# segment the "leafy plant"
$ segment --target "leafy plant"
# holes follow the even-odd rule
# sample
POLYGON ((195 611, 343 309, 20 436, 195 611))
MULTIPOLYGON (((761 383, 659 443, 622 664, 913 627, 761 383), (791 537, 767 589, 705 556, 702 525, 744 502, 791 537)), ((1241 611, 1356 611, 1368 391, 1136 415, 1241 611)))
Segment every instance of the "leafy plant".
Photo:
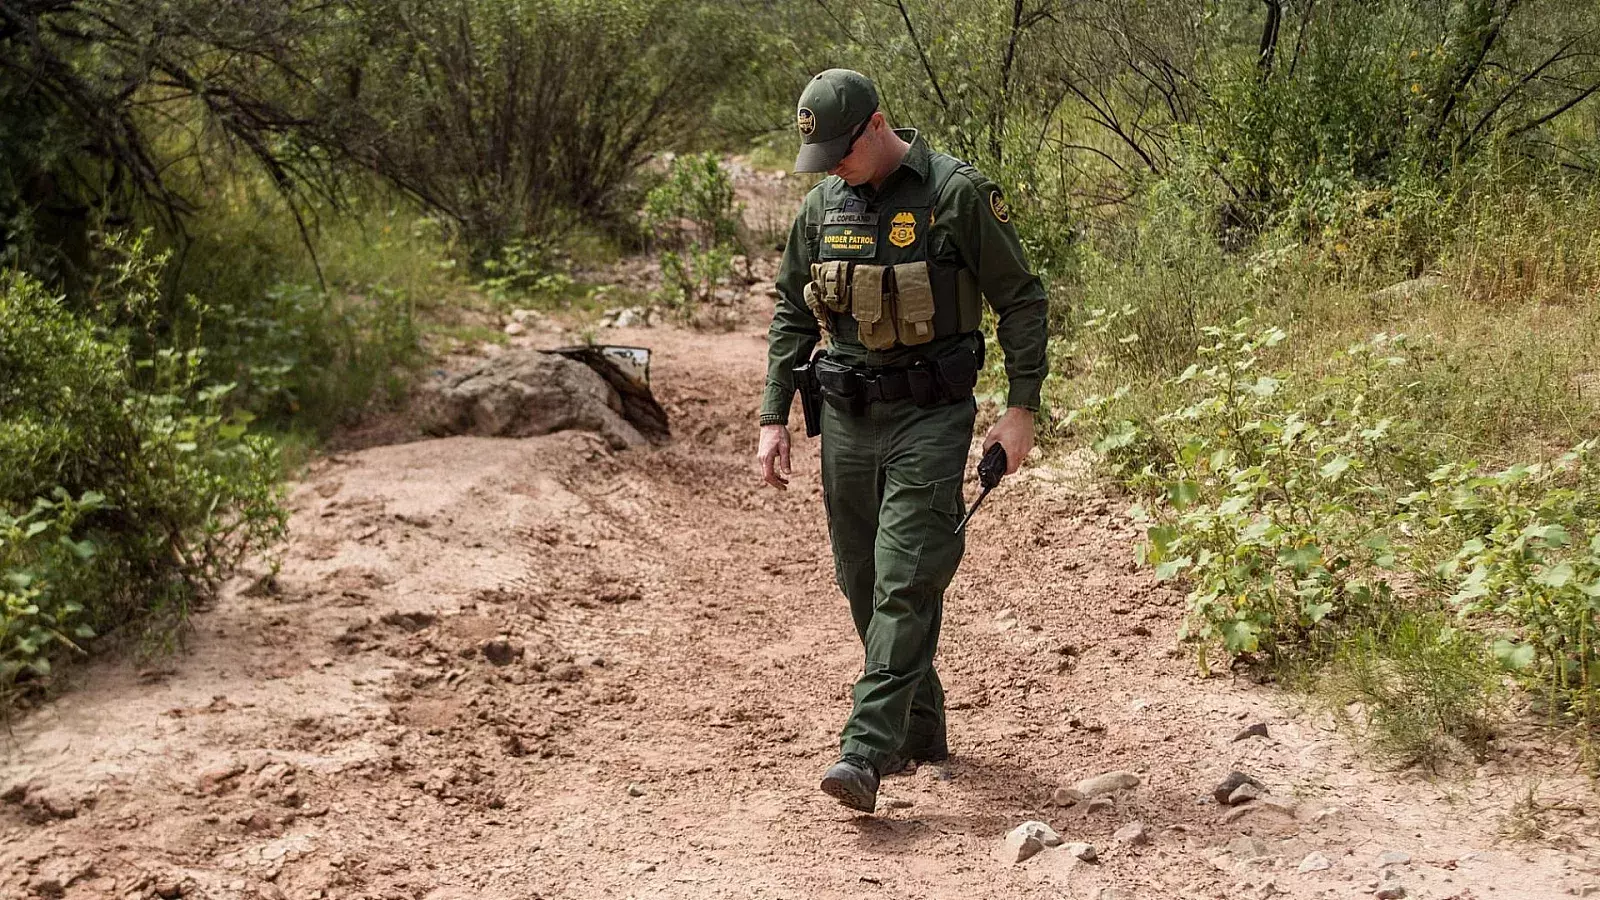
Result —
POLYGON ((665 179, 647 194, 643 218, 658 252, 663 281, 662 298, 668 307, 686 320, 712 301, 717 286, 732 277, 734 251, 740 247, 738 225, 741 208, 735 201, 732 179, 713 152, 674 158, 665 179))

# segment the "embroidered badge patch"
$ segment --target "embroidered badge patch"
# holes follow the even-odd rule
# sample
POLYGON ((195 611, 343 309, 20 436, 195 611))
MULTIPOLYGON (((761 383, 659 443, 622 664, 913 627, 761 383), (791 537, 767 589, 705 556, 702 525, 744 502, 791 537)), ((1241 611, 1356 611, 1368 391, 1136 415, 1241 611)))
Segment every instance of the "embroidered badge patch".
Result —
POLYGON ((998 188, 990 190, 989 199, 989 204, 992 212, 996 219, 1003 223, 1009 223, 1009 208, 1002 196, 998 188))
POLYGON ((813 133, 815 126, 815 117, 813 112, 806 108, 799 108, 797 115, 797 126, 800 133, 807 136, 813 133))
POLYGON ((915 226, 915 216, 910 212, 902 212, 895 214, 891 221, 891 226, 888 237, 890 243, 895 247, 904 248, 914 243, 916 239, 915 226))

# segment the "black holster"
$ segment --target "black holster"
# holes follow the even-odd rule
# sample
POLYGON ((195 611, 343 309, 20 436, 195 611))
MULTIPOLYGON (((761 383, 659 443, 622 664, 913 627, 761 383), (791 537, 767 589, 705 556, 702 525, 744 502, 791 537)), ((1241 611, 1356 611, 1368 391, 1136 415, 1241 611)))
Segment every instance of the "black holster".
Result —
POLYGON ((815 437, 821 434, 821 405, 823 401, 823 392, 817 377, 814 360, 799 365, 793 368, 795 387, 800 397, 807 437, 815 437))

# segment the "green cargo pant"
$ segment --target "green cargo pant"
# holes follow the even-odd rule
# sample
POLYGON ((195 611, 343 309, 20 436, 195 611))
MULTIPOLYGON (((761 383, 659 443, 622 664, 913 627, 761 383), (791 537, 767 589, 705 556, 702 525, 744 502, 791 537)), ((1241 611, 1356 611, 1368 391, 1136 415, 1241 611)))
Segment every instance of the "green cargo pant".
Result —
POLYGON ((854 624, 865 647, 864 671, 854 688, 854 708, 841 736, 841 752, 862 756, 881 769, 890 755, 944 734, 944 695, 933 663, 941 622, 943 597, 964 552, 964 536, 953 533, 964 511, 962 480, 975 420, 976 402, 970 398, 942 406, 921 409, 908 400, 870 404, 858 417, 824 405, 822 427, 822 477, 837 581, 850 603, 854 624))

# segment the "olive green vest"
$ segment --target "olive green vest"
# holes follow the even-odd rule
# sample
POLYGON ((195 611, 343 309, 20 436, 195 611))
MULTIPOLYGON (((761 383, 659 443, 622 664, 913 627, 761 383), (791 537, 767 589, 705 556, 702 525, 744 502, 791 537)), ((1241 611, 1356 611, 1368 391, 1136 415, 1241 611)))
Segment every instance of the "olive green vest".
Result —
POLYGON ((806 301, 823 328, 842 340, 858 342, 872 350, 919 345, 935 338, 978 331, 981 325, 981 294, 975 275, 949 253, 934 253, 947 259, 930 258, 930 238, 938 201, 955 176, 976 177, 976 170, 961 161, 943 154, 929 153, 929 173, 927 179, 904 178, 889 194, 867 200, 857 197, 842 179, 830 178, 822 184, 821 220, 807 223, 806 231, 814 280, 806 287, 806 301))

